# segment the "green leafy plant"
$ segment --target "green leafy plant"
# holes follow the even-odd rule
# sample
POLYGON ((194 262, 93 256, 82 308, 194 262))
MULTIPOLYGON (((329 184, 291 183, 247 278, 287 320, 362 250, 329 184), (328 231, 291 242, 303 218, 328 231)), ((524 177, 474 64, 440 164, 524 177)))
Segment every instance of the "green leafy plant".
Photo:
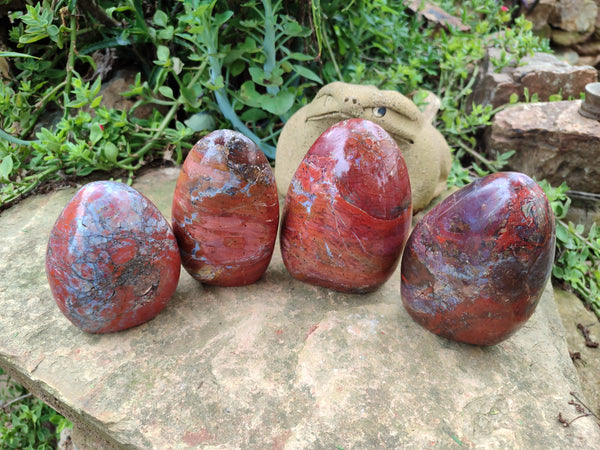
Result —
POLYGON ((283 121, 297 109, 304 90, 323 81, 307 64, 315 58, 308 51, 307 39, 312 31, 283 11, 282 1, 246 2, 236 15, 224 2, 192 0, 159 1, 152 5, 125 0, 104 8, 91 3, 58 0, 52 3, 39 2, 11 15, 15 25, 8 34, 18 51, 5 51, 0 56, 11 60, 18 74, 0 87, 0 205, 8 204, 45 181, 81 177, 96 171, 124 174, 130 182, 136 171, 155 160, 172 160, 178 164, 192 144, 194 133, 203 134, 217 127, 232 127, 254 139, 268 157, 274 158, 276 140, 283 121), (91 53, 107 49, 118 50, 140 69, 133 85, 123 95, 136 101, 130 111, 103 108, 100 76, 87 74, 98 69, 91 53), (135 109, 150 104, 154 109, 150 117, 135 118, 135 109), (48 123, 39 123, 53 112, 55 118, 48 123))
POLYGON ((14 382, 5 373, 0 367, 0 379, 2 383, 0 390, 0 448, 7 449, 54 449, 59 441, 61 432, 66 428, 72 428, 72 423, 45 404, 31 395, 20 385, 14 382))
POLYGON ((455 15, 469 31, 461 30, 448 26, 444 29, 437 24, 430 23, 404 6, 403 2, 380 0, 373 1, 355 0, 350 5, 337 1, 325 3, 318 2, 322 40, 329 56, 323 65, 323 78, 327 82, 339 79, 354 83, 374 84, 382 88, 398 90, 408 96, 422 88, 432 91, 440 97, 442 103, 437 125, 452 149, 455 161, 449 179, 449 185, 463 186, 477 176, 498 170, 504 166, 510 154, 501 155, 495 160, 487 160, 477 149, 477 134, 489 124, 497 111, 494 107, 469 104, 472 88, 478 76, 478 64, 484 57, 487 46, 500 48, 501 58, 492 62, 496 71, 535 51, 550 51, 548 42, 533 35, 530 23, 521 17, 511 24, 511 12, 494 0, 472 0, 467 2, 447 1, 437 2, 447 11, 455 15))
MULTIPOLYGON (((291 2, 250 0, 240 5, 212 0, 178 0, 98 2, 77 2, 67 0, 28 3, 25 10, 12 13, 9 47, 0 53, 0 58, 10 60, 14 76, 0 84, 0 208, 45 182, 67 180, 100 171, 131 181, 139 169, 160 160, 180 163, 196 138, 215 128, 234 128, 255 140, 271 160, 282 124, 299 108, 308 102, 322 84, 338 80, 374 85, 408 94, 419 104, 419 93, 424 89, 434 92, 442 101, 436 124, 453 150, 454 161, 448 182, 450 186, 463 186, 477 177, 503 169, 511 152, 488 158, 478 148, 480 133, 491 121, 497 109, 470 103, 471 94, 486 47, 500 48, 499 56, 490 61, 497 71, 535 51, 550 51, 547 41, 534 36, 530 23, 521 17, 512 20, 512 12, 496 0, 439 0, 435 3, 461 20, 464 28, 429 22, 398 0, 372 0, 291 2), (130 110, 123 111, 102 106, 102 83, 94 52, 111 50, 139 72, 123 96, 135 102, 130 110), (150 105, 151 113, 139 119, 135 112, 150 105)), ((598 292, 581 280, 596 277, 595 272, 585 269, 595 251, 596 228, 586 238, 577 225, 566 225, 560 232, 555 277, 572 282, 575 290, 590 301, 598 292)), ((560 91, 551 100, 562 99, 560 91)), ((526 93, 527 102, 536 98, 526 93)))
POLYGON ((571 203, 568 193, 569 189, 565 182, 559 187, 553 187, 547 182, 543 180, 539 183, 543 188, 554 211, 556 220, 557 253, 552 275, 564 283, 584 299, 586 305, 600 318, 600 228, 594 223, 585 234, 583 225, 564 221, 571 203))

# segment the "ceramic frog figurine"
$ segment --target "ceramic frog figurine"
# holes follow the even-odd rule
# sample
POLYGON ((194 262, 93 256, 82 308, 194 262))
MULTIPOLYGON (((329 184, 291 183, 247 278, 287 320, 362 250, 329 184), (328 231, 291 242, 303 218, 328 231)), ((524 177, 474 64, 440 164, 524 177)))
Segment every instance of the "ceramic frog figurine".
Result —
POLYGON ((374 86, 348 84, 341 82, 333 82, 320 89, 313 101, 296 112, 285 125, 278 140, 275 167, 275 174, 279 195, 285 196, 292 178, 301 161, 316 139, 328 128, 338 122, 352 118, 361 118, 371 120, 384 128, 397 142, 402 152, 408 169, 413 199, 413 210, 417 211, 426 207, 431 200, 446 189, 446 182, 451 166, 451 157, 448 145, 443 137, 431 123, 437 109, 427 114, 420 111, 413 102, 396 91, 380 90, 374 86))

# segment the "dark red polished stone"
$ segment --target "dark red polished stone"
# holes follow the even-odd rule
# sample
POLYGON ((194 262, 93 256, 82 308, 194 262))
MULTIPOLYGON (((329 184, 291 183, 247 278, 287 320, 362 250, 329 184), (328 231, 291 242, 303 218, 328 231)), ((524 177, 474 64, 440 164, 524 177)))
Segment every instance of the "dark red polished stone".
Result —
POLYGON ((68 203, 58 218, 50 234, 46 258, 46 271, 51 290, 59 308, 70 321, 85 331, 95 333, 104 333, 122 330, 141 324, 155 317, 165 306, 176 288, 180 273, 180 256, 175 238, 168 223, 153 203, 134 189, 122 183, 107 181, 98 181, 83 186, 68 203))
POLYGON ((250 284, 258 280, 267 269, 274 249, 279 219, 279 204, 273 172, 266 158, 254 142, 240 133, 229 130, 217 130, 204 137, 191 150, 184 163, 176 185, 172 209, 172 224, 180 249, 184 268, 197 280, 204 283, 223 286, 238 286, 250 284))
POLYGON ((543 191, 532 179, 521 173, 508 172, 489 175, 477 180, 451 195, 422 218, 411 233, 402 258, 401 275, 401 293, 404 306, 415 321, 432 332, 453 340, 479 345, 492 345, 506 339, 522 326, 534 312, 552 269, 555 247, 555 225, 553 212, 543 191))
POLYGON ((383 128, 367 120, 351 119, 332 126, 317 139, 304 158, 292 179, 285 201, 281 233, 281 249, 284 263, 291 275, 298 279, 344 292, 361 293, 375 290, 389 278, 396 267, 408 234, 412 213, 411 191, 407 169, 402 155, 396 143, 383 128))

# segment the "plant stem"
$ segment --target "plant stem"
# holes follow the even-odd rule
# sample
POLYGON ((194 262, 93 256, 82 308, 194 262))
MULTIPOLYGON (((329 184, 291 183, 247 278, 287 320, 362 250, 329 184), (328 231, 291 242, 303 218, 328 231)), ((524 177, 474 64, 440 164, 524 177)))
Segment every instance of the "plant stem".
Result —
MULTIPOLYGON (((133 156, 126 158, 117 165, 121 168, 125 168, 128 170, 135 170, 141 166, 141 163, 135 166, 124 166, 136 159, 140 160, 151 148, 155 140, 160 136, 174 116, 177 110, 182 103, 182 101, 177 100, 171 107, 163 119, 159 127, 155 130, 153 135, 147 143, 138 151, 133 156)), ((190 81, 187 87, 191 88, 197 83, 199 78, 206 68, 207 63, 205 60, 198 69, 190 81)))
POLYGON ((0 138, 4 139, 12 143, 23 146, 31 146, 33 143, 33 141, 28 141, 17 138, 13 136, 1 129, 0 130, 0 138))
POLYGON ((339 81, 344 81, 344 79, 342 75, 336 59, 328 39, 326 33, 323 33, 323 39, 327 48, 331 61, 333 64, 335 70, 338 77, 339 81))
POLYGON ((461 140, 457 140, 456 143, 464 150, 470 155, 477 159, 482 163, 488 167, 492 172, 497 172, 497 170, 493 163, 484 157, 479 153, 469 147, 463 142, 461 140))
MULTIPOLYGON (((275 34, 274 17, 271 2, 270 0, 263 0, 264 14, 264 30, 263 51, 266 57, 266 60, 263 66, 264 71, 268 76, 272 73, 276 66, 275 43, 275 34)), ((274 85, 268 85, 266 89, 269 94, 277 94, 279 91, 279 87, 274 85)))
POLYGON ((0 409, 3 409, 11 405, 12 404, 20 401, 27 398, 32 397, 32 395, 31 393, 27 393, 16 398, 1 405, 0 404, 0 409))
MULTIPOLYGON (((244 124, 235 112, 229 100, 227 93, 226 88, 222 87, 215 90, 214 93, 217 104, 222 114, 233 126, 237 130, 255 142, 268 158, 274 159, 275 155, 275 148, 264 142, 244 124)), ((204 45, 207 47, 208 53, 210 80, 211 84, 216 84, 218 78, 222 73, 221 57, 218 56, 218 36, 219 30, 213 28, 209 18, 206 18, 205 27, 203 31, 200 35, 204 45)), ((211 8, 207 14, 213 14, 211 8)))
POLYGON ((66 74, 64 94, 64 111, 63 118, 67 118, 69 114, 69 95, 71 90, 72 80, 74 69, 75 56, 76 48, 76 40, 77 32, 76 28, 77 24, 75 15, 71 13, 70 18, 70 45, 66 69, 66 74))
POLYGON ((596 245, 575 231, 575 230, 571 231, 571 229, 568 224, 561 219, 557 221, 566 228, 566 229, 583 242, 589 247, 593 249, 596 249, 596 245))

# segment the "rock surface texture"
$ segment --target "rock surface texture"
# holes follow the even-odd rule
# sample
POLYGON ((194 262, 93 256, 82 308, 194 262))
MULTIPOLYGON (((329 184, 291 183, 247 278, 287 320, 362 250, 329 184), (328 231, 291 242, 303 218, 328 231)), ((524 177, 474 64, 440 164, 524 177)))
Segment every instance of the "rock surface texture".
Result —
POLYGON ((600 416, 600 385, 598 381, 600 372, 600 347, 594 347, 593 342, 600 342, 600 324, 594 312, 587 310, 584 304, 575 294, 557 289, 555 293, 555 298, 566 333, 567 344, 582 384, 582 392, 587 401, 587 405, 592 409, 594 413, 600 416), (586 341, 579 325, 585 326, 589 333, 589 339, 592 343, 591 346, 586 345, 586 341))
POLYGON ((415 321, 430 331, 456 341, 479 345, 494 345, 513 334, 527 321, 534 311, 551 274, 555 250, 555 225, 552 210, 544 192, 532 179, 522 173, 502 172, 480 178, 449 196, 425 215, 416 225, 407 243, 402 262, 401 294, 404 306, 415 321))
POLYGON ((391 276, 397 266, 410 229, 412 214, 411 191, 407 169, 397 144, 383 128, 367 120, 351 119, 332 126, 320 136, 303 159, 293 178, 285 200, 280 236, 282 257, 288 271, 297 279, 344 292, 363 293, 375 290, 391 276))
MULTIPOLYGON (((496 346, 484 348, 451 342, 423 330, 404 312, 399 295, 398 271, 378 292, 359 296, 340 293, 295 281, 286 271, 277 249, 264 278, 249 286, 237 288, 206 287, 183 272, 176 294, 159 316, 141 326, 109 335, 88 335, 71 324, 54 305, 45 277, 44 260, 47 238, 56 216, 75 192, 71 189, 28 199, 0 215, 0 363, 36 394, 75 421, 74 440, 84 435, 102 448, 368 448, 452 448, 459 445, 476 448, 598 448, 600 429, 590 417, 581 418, 565 428, 557 419, 559 413, 570 419, 578 415, 569 393, 581 389, 565 343, 564 330, 549 286, 529 322, 512 337, 496 346)), ((134 185, 168 215, 178 169, 167 169, 141 176, 134 185)))
POLYGON ((198 141, 190 151, 182 167, 174 192, 172 208, 172 225, 181 252, 182 264, 193 277, 203 283, 221 286, 240 286, 253 283, 262 276, 268 266, 274 249, 279 220, 279 203, 273 172, 265 156, 249 138, 233 130, 216 130, 198 141))
POLYGON ((509 107, 495 115, 486 140, 486 153, 491 156, 513 150, 517 151, 508 161, 508 169, 523 172, 539 180, 545 179, 553 185, 560 185, 565 180, 571 190, 600 194, 600 167, 595 163, 600 157, 600 122, 581 116, 578 112, 581 105, 581 100, 570 101, 524 104, 509 107))
POLYGON ((154 204, 133 188, 122 183, 110 181, 99 181, 84 185, 67 204, 56 221, 49 238, 46 260, 46 272, 53 295, 61 311, 76 325, 88 332, 101 333, 120 331, 140 324, 155 317, 165 306, 178 285, 181 262, 178 245, 169 224, 154 204))
POLYGON ((598 14, 598 0, 541 0, 533 2, 519 2, 521 9, 520 13, 524 14, 527 20, 532 22, 534 32, 549 38, 553 43, 563 46, 569 46, 584 43, 597 43, 598 36, 595 32, 598 28, 599 23, 598 14))
POLYGON ((597 81, 597 70, 590 66, 573 66, 556 58, 554 55, 546 53, 538 53, 523 58, 516 67, 510 66, 496 72, 490 61, 500 58, 500 49, 489 48, 483 63, 481 74, 474 87, 471 99, 476 104, 491 105, 495 108, 509 103, 511 95, 517 95, 519 101, 526 101, 524 93, 527 89, 530 99, 535 93, 540 101, 547 101, 549 97, 560 93, 564 99, 573 98, 579 99, 587 84, 597 81))
POLYGON ((380 90, 373 86, 349 84, 335 81, 323 87, 317 94, 313 101, 295 113, 285 125, 278 140, 276 157, 275 174, 278 190, 281 197, 285 197, 292 178, 305 155, 318 137, 328 128, 336 123, 353 118, 367 119, 379 125, 387 131, 398 144, 401 149, 408 169, 411 185, 414 210, 421 210, 446 189, 446 182, 451 166, 451 155, 447 144, 443 137, 430 122, 433 118, 431 112, 423 115, 412 101, 395 91, 380 90))

